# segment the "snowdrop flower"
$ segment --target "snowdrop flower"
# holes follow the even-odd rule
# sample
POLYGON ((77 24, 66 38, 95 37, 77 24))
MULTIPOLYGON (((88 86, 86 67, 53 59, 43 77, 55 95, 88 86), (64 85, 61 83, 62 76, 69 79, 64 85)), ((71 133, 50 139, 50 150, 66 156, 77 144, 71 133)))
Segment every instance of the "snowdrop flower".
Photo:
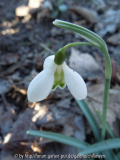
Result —
POLYGON ((63 58, 64 59, 59 63, 59 61, 57 62, 58 57, 60 59, 59 55, 57 58, 53 55, 46 58, 43 65, 43 71, 38 74, 30 83, 28 89, 27 96, 28 94, 28 100, 31 102, 35 102, 40 101, 44 99, 48 96, 50 92, 55 90, 58 86, 60 89, 64 89, 66 86, 67 85, 71 93, 75 98, 79 100, 84 99, 87 95, 87 90, 86 85, 84 81, 80 75, 76 72, 69 68, 63 60, 65 59, 64 55, 63 58), (55 62, 56 59, 57 64, 55 62), (60 65, 57 65, 58 63, 60 65))

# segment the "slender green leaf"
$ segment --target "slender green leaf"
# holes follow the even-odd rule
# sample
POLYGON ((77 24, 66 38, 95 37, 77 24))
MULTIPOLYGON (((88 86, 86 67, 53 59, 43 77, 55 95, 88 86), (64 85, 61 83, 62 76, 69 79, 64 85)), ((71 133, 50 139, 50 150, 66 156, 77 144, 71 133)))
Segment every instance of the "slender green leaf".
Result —
MULTIPOLYGON (((114 134, 111 129, 108 123, 106 123, 106 129, 108 133, 111 137, 111 138, 115 138, 114 134)), ((96 110, 96 112, 98 116, 100 121, 102 122, 102 116, 98 110, 96 110)))
POLYGON ((112 150, 104 150, 106 151, 101 151, 102 154, 106 156, 106 160, 119 160, 115 154, 112 150))
POLYGON ((98 142, 100 139, 100 129, 98 124, 93 114, 88 106, 85 102, 84 100, 78 101, 80 100, 76 100, 77 103, 80 108, 84 114, 86 118, 87 119, 90 126, 93 132, 95 138, 98 142))
MULTIPOLYGON (((107 122, 106 124, 106 129, 109 135, 113 138, 115 138, 114 134, 111 129, 109 125, 108 124, 107 122)), ((110 151, 109 149, 109 154, 111 158, 116 159, 114 160, 118 159, 117 156, 116 157, 112 150, 110 151)), ((98 110, 96 110, 96 112, 101 122, 102 122, 102 116, 98 110)), ((104 152, 105 152, 105 151, 104 150, 104 152)), ((107 150, 107 152, 108 152, 108 151, 107 150)))
MULTIPOLYGON (((50 132, 40 131, 30 130, 26 132, 28 133, 27 134, 31 135, 45 138, 49 139, 65 144, 76 147, 81 149, 85 149, 87 147, 91 145, 87 143, 79 140, 72 137, 70 137, 56 133, 50 132)), ((112 152, 109 152, 109 154, 107 151, 102 153, 104 155, 106 155, 106 160, 117 160, 112 152)), ((97 154, 101 155, 98 153, 97 153, 97 154)))
POLYGON ((120 151, 117 155, 117 158, 120 160, 120 151))
POLYGON ((81 149, 85 149, 89 144, 85 142, 79 140, 75 138, 71 137, 56 133, 52 132, 38 131, 34 130, 31 130, 27 131, 27 135, 28 134, 35 136, 41 137, 53 140, 61 143, 76 147, 81 149))
POLYGON ((81 155, 93 153, 100 151, 102 151, 112 149, 120 148, 120 138, 113 138, 115 139, 110 139, 96 143, 90 146, 89 146, 86 148, 81 152, 80 153, 81 155))
MULTIPOLYGON (((85 103, 83 99, 82 101, 76 100, 77 103, 80 108, 84 114, 86 118, 88 121, 89 125, 90 125, 93 132, 94 136, 96 139, 96 141, 99 141, 100 139, 100 129, 98 124, 93 114, 86 103, 85 103)), ((117 160, 117 159, 113 151, 111 150, 107 151, 102 151, 102 154, 106 156, 106 160, 114 160, 112 159, 116 160, 117 160)))
POLYGON ((106 44, 98 35, 91 31, 85 28, 75 24, 60 20, 59 21, 58 19, 54 21, 53 24, 59 27, 70 30, 76 32, 82 36, 84 38, 94 44, 94 45, 102 50, 102 47, 106 49, 107 51, 107 47, 106 44))

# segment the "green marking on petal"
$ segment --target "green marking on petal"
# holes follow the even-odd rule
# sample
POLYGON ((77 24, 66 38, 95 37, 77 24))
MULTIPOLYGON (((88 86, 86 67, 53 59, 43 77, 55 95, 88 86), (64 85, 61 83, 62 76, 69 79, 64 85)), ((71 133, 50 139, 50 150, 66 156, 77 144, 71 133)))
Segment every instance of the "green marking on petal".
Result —
POLYGON ((64 88, 65 82, 64 78, 64 74, 63 70, 62 65, 58 65, 54 74, 54 84, 52 88, 53 91, 57 86, 61 86, 59 87, 64 88))

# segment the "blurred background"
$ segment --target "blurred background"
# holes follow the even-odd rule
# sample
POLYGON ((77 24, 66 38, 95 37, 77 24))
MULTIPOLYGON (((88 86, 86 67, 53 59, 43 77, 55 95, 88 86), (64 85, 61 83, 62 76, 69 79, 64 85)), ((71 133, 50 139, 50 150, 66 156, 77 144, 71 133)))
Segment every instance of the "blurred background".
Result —
MULTIPOLYGON (((0 159, 5 160, 14 160, 14 154, 28 155, 32 155, 36 153, 42 155, 64 155, 73 154, 77 155, 80 150, 79 149, 41 138, 26 135, 27 130, 31 129, 56 132, 69 136, 71 136, 90 143, 94 143, 95 141, 88 123, 67 88, 63 90, 58 89, 50 94, 45 100, 37 103, 30 103, 27 99, 27 88, 30 82, 43 68, 44 59, 48 56, 56 53, 58 49, 71 42, 83 42, 85 40, 75 33, 67 30, 56 27, 51 23, 56 19, 65 20, 76 24, 82 26, 95 32, 106 41, 110 55, 113 70, 111 83, 109 104, 107 120, 117 138, 120 136, 120 60, 120 1, 118 0, 110 1, 112 0, 31 0, 0 0, 0 159)), ((86 82, 88 90, 88 94, 86 101, 97 119, 95 111, 97 109, 102 113, 103 94, 104 86, 104 81, 105 63, 103 55, 97 48, 89 46, 79 46, 67 49, 66 52, 67 56, 66 61, 70 68, 78 72, 83 77, 86 82)), ((52 157, 48 159, 61 159, 59 158, 52 157)), ((30 159, 26 157, 25 160, 30 159)))

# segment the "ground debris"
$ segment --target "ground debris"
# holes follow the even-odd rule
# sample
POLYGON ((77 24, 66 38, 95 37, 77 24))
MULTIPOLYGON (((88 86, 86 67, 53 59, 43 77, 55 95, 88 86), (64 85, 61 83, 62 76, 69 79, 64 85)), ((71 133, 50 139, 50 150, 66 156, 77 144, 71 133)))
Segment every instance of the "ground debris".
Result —
POLYGON ((119 26, 120 24, 120 10, 114 10, 110 8, 109 9, 105 11, 105 13, 100 16, 99 15, 98 22, 95 26, 95 32, 98 32, 96 33, 103 37, 104 36, 108 33, 112 33, 110 34, 114 33, 119 26))
MULTIPOLYGON (((52 23, 55 18, 66 21, 71 22, 89 29, 103 37, 108 44, 108 50, 110 54, 112 65, 112 76, 107 120, 115 134, 119 138, 119 129, 120 115, 119 111, 120 71, 120 58, 119 49, 120 51, 119 40, 120 12, 118 0, 114 0, 114 2, 107 0, 92 0, 92 3, 84 0, 78 1, 73 1, 41 0, 22 0, 18 1, 12 0, 6 0, 0 3, 0 71, 1 75, 0 80, 0 151, 0 159, 5 160, 14 160, 13 155, 17 153, 24 154, 32 154, 36 153, 50 155, 70 154, 69 153, 77 155, 80 151, 79 149, 55 142, 51 140, 29 136, 25 133, 30 129, 44 131, 50 131, 63 134, 74 137, 80 140, 92 143, 94 142, 94 137, 91 131, 91 129, 82 112, 75 101, 67 87, 63 91, 58 88, 55 91, 50 93, 47 98, 40 102, 28 103, 27 94, 27 89, 30 82, 33 78, 43 70, 43 64, 46 57, 55 54, 60 48, 69 43, 76 42, 83 42, 84 40, 81 36, 71 31, 54 26, 52 23), (61 6, 67 6, 63 12, 59 10, 61 6), (54 19, 52 14, 56 12, 56 14, 54 19)), ((102 113, 104 83, 105 63, 103 55, 98 49, 92 46, 77 46, 71 49, 66 49, 66 62, 72 69, 80 74, 87 83, 88 95, 86 101, 93 112, 96 118, 95 109, 98 109, 102 113)))

